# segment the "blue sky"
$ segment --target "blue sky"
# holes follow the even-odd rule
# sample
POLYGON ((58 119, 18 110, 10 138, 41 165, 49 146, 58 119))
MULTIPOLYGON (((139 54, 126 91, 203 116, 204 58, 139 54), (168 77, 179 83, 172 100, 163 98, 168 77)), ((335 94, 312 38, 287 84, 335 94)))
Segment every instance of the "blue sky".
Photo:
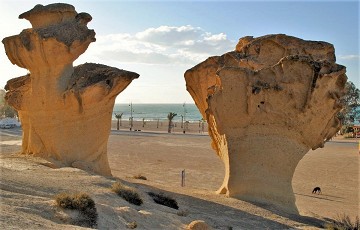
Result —
MULTIPOLYGON (((262 36, 267 34, 282 33, 298 37, 307 40, 317 40, 332 43, 335 47, 338 64, 346 65, 348 78, 360 89, 359 68, 359 1, 178 1, 86 1, 67 1, 67 3, 74 5, 77 11, 90 13, 94 19, 87 26, 96 32, 97 42, 91 44, 86 52, 76 61, 75 65, 87 62, 96 62, 140 73, 140 78, 136 80, 123 92, 117 98, 118 103, 174 103, 193 102, 186 90, 183 75, 185 71, 210 56, 219 55, 233 50, 239 38, 245 36, 262 36)), ((0 38, 20 33, 22 29, 29 28, 31 24, 24 20, 18 19, 18 15, 32 8, 39 3, 45 5, 52 1, 1 1, 0 18, 0 38)), ((25 70, 11 64, 6 57, 3 46, 1 46, 0 55, 1 64, 0 69, 0 87, 3 87, 8 79, 25 74, 25 70)))

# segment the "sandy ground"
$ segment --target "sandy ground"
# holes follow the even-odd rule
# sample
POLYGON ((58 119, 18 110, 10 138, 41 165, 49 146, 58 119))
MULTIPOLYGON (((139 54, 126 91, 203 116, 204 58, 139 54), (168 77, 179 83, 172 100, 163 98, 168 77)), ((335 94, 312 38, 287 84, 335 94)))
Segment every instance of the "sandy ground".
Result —
POLYGON ((357 140, 335 138, 326 144, 324 148, 309 152, 301 161, 296 170, 293 180, 293 186, 298 208, 302 216, 290 216, 268 207, 261 207, 242 201, 214 194, 223 179, 223 165, 210 146, 210 139, 195 123, 184 135, 181 128, 173 134, 166 134, 167 125, 161 129, 148 125, 149 132, 139 124, 142 131, 131 132, 124 126, 118 132, 114 121, 108 145, 109 162, 114 177, 107 178, 91 174, 78 169, 69 168, 53 169, 48 167, 46 161, 36 158, 22 157, 12 154, 20 149, 21 143, 20 130, 1 130, 1 157, 0 161, 1 171, 1 188, 0 229, 75 229, 64 220, 62 211, 53 205, 53 195, 63 191, 85 191, 94 198, 99 214, 98 229, 126 229, 126 224, 136 220, 139 229, 184 229, 187 224, 194 220, 203 220, 214 229, 285 229, 315 229, 322 226, 324 220, 336 218, 338 214, 346 214, 353 218, 359 213, 359 149, 357 140), (117 179, 137 188, 145 203, 140 207, 132 205, 113 194, 109 188, 117 179), (155 204, 147 194, 148 191, 162 191, 176 199, 181 210, 189 214, 180 217, 177 210, 155 204), (310 192, 316 186, 321 186, 322 195, 315 195, 310 192), (185 187, 181 187, 181 170, 186 172, 185 187), (131 178, 138 174, 146 176, 147 180, 138 180, 131 178))

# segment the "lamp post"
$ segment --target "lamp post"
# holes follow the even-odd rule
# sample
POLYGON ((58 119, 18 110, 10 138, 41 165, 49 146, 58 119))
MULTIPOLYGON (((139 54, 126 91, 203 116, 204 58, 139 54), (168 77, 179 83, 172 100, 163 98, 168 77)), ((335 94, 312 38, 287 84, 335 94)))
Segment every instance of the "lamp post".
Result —
POLYGON ((130 114, 131 112, 130 121, 130 131, 132 131, 133 125, 133 112, 132 101, 129 106, 130 106, 130 114))
POLYGON ((184 118, 182 114, 181 116, 181 120, 182 118, 181 123, 181 128, 183 128, 184 122, 184 118))
POLYGON ((182 117, 183 123, 183 132, 185 135, 186 129, 186 113, 185 102, 183 105, 184 113, 182 117))

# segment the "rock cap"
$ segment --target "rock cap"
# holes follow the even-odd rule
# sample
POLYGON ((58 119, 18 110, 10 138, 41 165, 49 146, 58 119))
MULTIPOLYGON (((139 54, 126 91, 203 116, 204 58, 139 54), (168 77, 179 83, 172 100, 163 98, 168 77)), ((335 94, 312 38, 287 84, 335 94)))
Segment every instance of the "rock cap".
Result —
POLYGON ((75 10, 75 7, 69 4, 59 3, 54 3, 56 4, 51 4, 44 6, 40 4, 37 5, 32 9, 19 15, 19 19, 25 19, 29 20, 32 25, 33 28, 37 28, 44 27, 50 25, 72 20, 76 17, 77 13, 75 10))

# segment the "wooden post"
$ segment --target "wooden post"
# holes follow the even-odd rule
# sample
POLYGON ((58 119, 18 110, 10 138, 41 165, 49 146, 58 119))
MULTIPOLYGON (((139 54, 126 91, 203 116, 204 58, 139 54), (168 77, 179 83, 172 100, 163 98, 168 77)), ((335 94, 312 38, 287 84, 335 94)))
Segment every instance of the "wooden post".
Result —
POLYGON ((182 176, 181 181, 181 186, 184 187, 185 185, 185 169, 181 171, 181 178, 182 176))

